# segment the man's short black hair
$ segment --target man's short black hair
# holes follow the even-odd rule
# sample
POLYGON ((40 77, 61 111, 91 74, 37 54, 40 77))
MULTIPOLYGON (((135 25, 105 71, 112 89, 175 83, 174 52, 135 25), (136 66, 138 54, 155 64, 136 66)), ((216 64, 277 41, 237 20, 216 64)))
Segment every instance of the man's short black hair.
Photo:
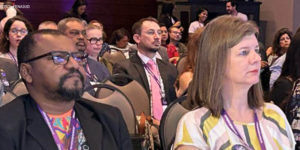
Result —
POLYGON ((35 35, 42 34, 47 34, 55 36, 66 36, 63 33, 57 30, 49 29, 44 29, 36 31, 30 33, 23 38, 18 47, 17 53, 18 65, 20 70, 20 64, 30 59, 34 49, 37 43, 37 42, 34 38, 35 35))
POLYGON ((232 7, 236 7, 237 9, 237 4, 235 0, 228 0, 228 2, 230 2, 232 7))

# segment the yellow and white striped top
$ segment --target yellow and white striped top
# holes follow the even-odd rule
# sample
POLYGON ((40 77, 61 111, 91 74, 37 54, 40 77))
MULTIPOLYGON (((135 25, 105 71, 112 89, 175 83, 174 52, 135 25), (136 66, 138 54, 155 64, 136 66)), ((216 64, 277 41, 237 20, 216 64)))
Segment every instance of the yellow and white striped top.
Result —
MULTIPOLYGON (((206 150, 210 149, 215 150, 233 150, 240 146, 246 145, 227 127, 225 122, 222 117, 218 118, 212 116, 211 112, 207 108, 203 107, 189 112, 182 117, 178 125, 176 135, 174 146, 174 149, 180 145, 187 145, 194 146, 202 150, 206 150)), ((264 140, 265 146, 267 150, 293 150, 295 147, 295 142, 291 128, 284 114, 278 106, 266 102, 262 110, 262 119, 259 120, 259 124, 262 131, 262 136, 264 140)), ((241 135, 244 140, 251 149, 260 150, 260 145, 256 133, 254 123, 242 123, 233 121, 238 131, 241 135)))

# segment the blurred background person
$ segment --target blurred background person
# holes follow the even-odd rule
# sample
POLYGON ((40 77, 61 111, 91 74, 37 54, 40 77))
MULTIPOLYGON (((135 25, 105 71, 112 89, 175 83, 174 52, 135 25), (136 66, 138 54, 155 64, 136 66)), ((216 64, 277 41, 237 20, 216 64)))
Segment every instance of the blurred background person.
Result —
POLYGON ((188 97, 194 100, 198 106, 203 106, 185 114, 181 119, 178 124, 174 146, 174 149, 181 150, 233 149, 234 150, 241 149, 245 150, 252 149, 280 149, 291 150, 295 148, 295 140, 290 126, 283 112, 276 105, 269 103, 264 103, 262 90, 259 82, 260 62, 259 48, 256 36, 257 32, 257 27, 253 23, 244 21, 236 17, 225 15, 212 20, 205 28, 200 37, 199 48, 197 55, 194 77, 189 90, 188 97))
POLYGON ((17 16, 12 18, 7 21, 4 27, 3 34, 1 35, 0 48, 0 53, 1 51, 0 57, 6 58, 11 60, 15 62, 16 66, 18 64, 17 61, 17 50, 20 42, 28 33, 33 31, 33 29, 31 24, 26 18, 19 16, 17 16))
POLYGON ((38 30, 45 29, 52 29, 57 30, 58 29, 57 24, 53 21, 44 21, 40 23, 38 27, 38 30))
POLYGON ((109 52, 111 51, 109 45, 106 40, 107 40, 107 36, 104 30, 104 26, 103 25, 100 21, 96 20, 91 20, 89 23, 89 25, 93 25, 97 26, 102 30, 103 40, 102 48, 100 52, 99 53, 98 58, 102 57, 105 52, 109 52))
POLYGON ((181 74, 179 71, 179 74, 175 83, 175 86, 176 94, 178 98, 181 96, 186 94, 189 84, 192 80, 195 68, 195 65, 197 53, 199 49, 198 45, 201 34, 204 28, 205 27, 199 27, 194 33, 189 40, 187 47, 188 51, 187 52, 187 56, 186 56, 180 59, 186 58, 186 60, 184 63, 183 71, 181 74))
POLYGON ((194 21, 190 24, 188 32, 189 33, 189 37, 198 29, 201 27, 204 27, 206 19, 207 19, 208 15, 208 10, 205 8, 200 8, 197 13, 197 20, 194 21))
POLYGON ((124 28, 121 28, 114 31, 113 32, 110 39, 110 47, 111 51, 119 51, 123 52, 123 53, 128 60, 129 56, 129 49, 133 44, 130 43, 130 35, 128 31, 124 28))
POLYGON ((168 30, 165 24, 161 23, 158 25, 160 25, 161 33, 161 46, 165 47, 166 49, 167 47, 167 46, 169 42, 168 38, 169 40, 169 37, 168 30))
POLYGON ((173 26, 171 27, 170 27, 168 31, 169 31, 169 35, 170 41, 168 45, 167 46, 167 51, 169 58, 169 62, 171 62, 173 64, 177 64, 178 59, 186 55, 187 51, 187 47, 181 42, 180 41, 182 37, 182 31, 178 28, 174 26, 173 26))
POLYGON ((275 34, 272 47, 267 50, 266 52, 268 57, 268 61, 270 72, 271 72, 269 84, 271 90, 272 86, 273 88, 273 83, 277 80, 281 73, 282 66, 284 62, 286 57, 286 53, 292 40, 292 36, 293 36, 292 32, 288 29, 286 28, 282 28, 275 34))
POLYGON ((178 28, 181 26, 181 22, 173 15, 173 11, 175 7, 174 3, 166 2, 162 4, 162 7, 160 16, 158 20, 159 20, 159 23, 164 23, 166 26, 168 30, 171 26, 179 27, 178 28))
POLYGON ((97 62, 97 59, 98 55, 102 48, 103 40, 103 34, 102 30, 98 26, 92 25, 88 25, 85 30, 85 42, 87 46, 86 47, 86 51, 89 55, 90 58, 96 60, 97 62))
POLYGON ((293 38, 293 40, 290 45, 286 54, 286 58, 284 63, 282 67, 282 71, 280 77, 275 81, 272 89, 270 93, 270 100, 271 100, 277 105, 282 107, 280 108, 284 108, 285 104, 287 101, 292 91, 293 86, 295 81, 300 78, 300 33, 297 33, 293 38))
POLYGON ((73 17, 78 18, 85 21, 87 23, 89 22, 88 17, 86 13, 87 1, 85 0, 76 0, 73 5, 71 9, 71 10, 66 13, 65 14, 63 18, 73 17))

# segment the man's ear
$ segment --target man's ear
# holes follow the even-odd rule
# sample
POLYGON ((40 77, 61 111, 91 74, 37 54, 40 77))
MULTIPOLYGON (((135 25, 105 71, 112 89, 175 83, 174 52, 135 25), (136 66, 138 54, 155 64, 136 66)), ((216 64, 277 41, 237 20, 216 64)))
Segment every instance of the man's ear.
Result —
POLYGON ((20 66, 20 73, 22 78, 28 83, 32 83, 32 66, 28 64, 24 63, 21 63, 20 66))
POLYGON ((140 35, 138 34, 134 34, 133 36, 133 40, 138 44, 140 43, 140 35))

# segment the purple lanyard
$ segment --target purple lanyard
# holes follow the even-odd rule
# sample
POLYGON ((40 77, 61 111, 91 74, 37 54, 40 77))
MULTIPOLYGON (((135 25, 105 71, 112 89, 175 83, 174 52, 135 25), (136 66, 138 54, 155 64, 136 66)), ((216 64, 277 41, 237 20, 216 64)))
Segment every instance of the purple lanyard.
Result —
POLYGON ((163 97, 161 83, 160 81, 151 70, 148 65, 143 63, 145 68, 150 75, 152 76, 159 86, 160 88, 160 92, 162 99, 161 97, 162 103, 163 105, 167 105, 167 103, 165 99, 163 97))
MULTIPOLYGON (((51 122, 50 123, 50 118, 48 116, 39 106, 40 105, 37 105, 39 110, 47 124, 51 132, 57 146, 59 150, 64 150, 64 145, 60 140, 56 132, 55 131, 53 126, 51 122)), ((69 150, 74 150, 76 146, 75 145, 75 137, 76 123, 75 112, 76 111, 72 110, 71 117, 70 127, 69 130, 71 127, 71 141, 69 146, 69 150)))
POLYGON ((90 81, 95 82, 99 81, 98 80, 97 76, 91 73, 90 68, 88 64, 86 64, 86 75, 89 77, 90 81))
POLYGON ((13 60, 16 65, 18 65, 17 61, 11 52, 9 50, 9 54, 8 54, 12 60, 13 60))
MULTIPOLYGON (((236 135, 237 135, 242 142, 244 144, 251 149, 249 145, 245 142, 240 134, 237 129, 233 122, 233 121, 224 109, 223 109, 221 113, 222 116, 225 121, 226 124, 231 131, 236 135)), ((262 150, 266 150, 262 134, 261 129, 259 125, 259 120, 257 116, 256 111, 254 111, 254 118, 256 134, 258 138, 260 145, 260 146, 262 150)))

